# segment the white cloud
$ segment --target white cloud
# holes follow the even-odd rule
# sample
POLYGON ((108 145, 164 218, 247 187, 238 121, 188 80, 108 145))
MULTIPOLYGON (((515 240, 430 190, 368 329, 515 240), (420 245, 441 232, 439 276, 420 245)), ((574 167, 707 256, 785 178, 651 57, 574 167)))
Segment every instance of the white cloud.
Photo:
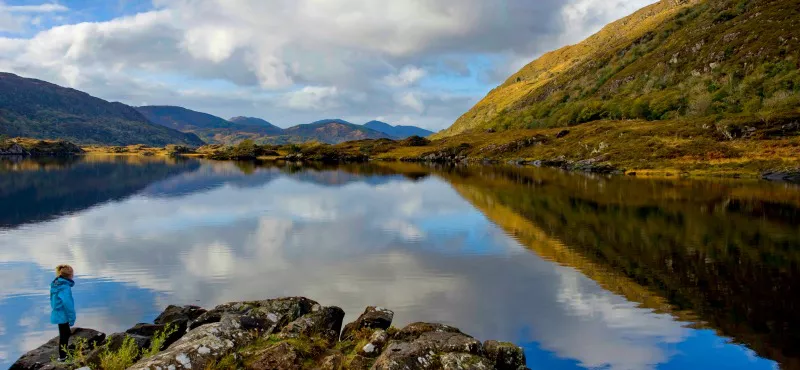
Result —
POLYGON ((70 10, 67 7, 60 4, 53 3, 34 5, 17 5, 13 6, 3 5, 3 3, 0 3, 0 11, 4 11, 16 13, 41 13, 62 12, 70 10))
POLYGON ((41 17, 33 17, 29 14, 38 14, 62 12, 68 11, 70 9, 62 5, 53 3, 34 5, 6 5, 0 0, 0 32, 7 32, 16 33, 24 30, 27 24, 38 25, 41 21, 41 17))
POLYGON ((321 110, 331 108, 337 106, 336 98, 339 94, 338 88, 334 87, 329 87, 309 86, 301 89, 301 90, 288 93, 285 100, 285 105, 290 108, 300 110, 321 110))
POLYGON ((411 92, 405 92, 407 93, 402 93, 396 96, 396 101, 401 105, 412 109, 418 113, 422 113, 425 109, 425 104, 417 93, 411 92))
POLYGON ((409 86, 414 84, 421 79, 426 75, 426 70, 413 66, 407 66, 395 74, 391 74, 386 76, 384 80, 389 86, 396 87, 404 87, 409 86))

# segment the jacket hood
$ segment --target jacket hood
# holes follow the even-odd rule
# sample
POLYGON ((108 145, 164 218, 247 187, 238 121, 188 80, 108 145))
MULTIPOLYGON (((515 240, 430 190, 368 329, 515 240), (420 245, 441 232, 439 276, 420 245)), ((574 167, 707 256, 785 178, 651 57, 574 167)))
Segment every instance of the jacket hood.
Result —
POLYGON ((51 292, 54 292, 62 289, 68 286, 68 287, 72 288, 75 284, 73 280, 64 278, 63 277, 59 277, 55 279, 54 279, 52 283, 51 284, 51 292))

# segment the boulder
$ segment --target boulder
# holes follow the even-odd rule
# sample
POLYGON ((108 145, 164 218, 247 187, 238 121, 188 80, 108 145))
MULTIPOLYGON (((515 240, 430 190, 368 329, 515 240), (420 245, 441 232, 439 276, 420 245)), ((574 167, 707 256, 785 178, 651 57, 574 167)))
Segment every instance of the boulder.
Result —
POLYGON ((318 336, 325 339, 330 343, 336 343, 339 337, 339 334, 342 328, 342 324, 345 313, 341 308, 333 306, 329 307, 322 307, 318 305, 312 308, 312 312, 296 319, 285 326, 281 331, 281 335, 285 338, 289 338, 303 336, 309 337, 318 336))
POLYGON ((357 354, 366 357, 377 357, 381 354, 387 343, 389 339, 388 335, 385 330, 378 329, 373 333, 369 339, 368 343, 361 347, 362 348, 357 348, 357 354))
POLYGON ((215 323, 219 322, 222 318, 222 315, 226 312, 213 310, 204 313, 195 319, 191 320, 188 324, 188 330, 192 330, 198 327, 208 324, 215 323))
POLYGON ((191 305, 181 306, 169 305, 154 321, 155 324, 165 324, 183 322, 187 323, 196 319, 207 311, 200 307, 191 305))
POLYGON ((169 330, 169 335, 167 335, 162 346, 161 350, 168 348, 173 343, 180 339, 186 332, 186 328, 187 322, 180 320, 175 322, 164 324, 152 324, 140 323, 129 329, 125 332, 128 334, 140 336, 152 339, 156 334, 163 333, 169 330))
POLYGON ((762 179, 770 181, 785 182, 800 183, 800 168, 791 170, 771 171, 762 173, 762 179))
POLYGON ((490 370, 495 369, 491 361, 485 358, 471 354, 465 353, 447 353, 440 356, 441 368, 444 370, 490 370))
MULTIPOLYGON (((58 343, 59 339, 57 336, 45 344, 25 354, 14 363, 9 369, 14 370, 55 369, 65 369, 71 367, 67 365, 52 362, 53 359, 58 357, 58 343)), ((84 355, 88 355, 91 350, 97 345, 101 345, 105 339, 105 334, 91 329, 77 328, 73 328, 69 344, 72 348, 80 341, 85 341, 84 355)))
POLYGON ((0 155, 19 156, 27 156, 31 154, 28 151, 20 145, 16 143, 11 142, 7 144, 0 143, 0 155))
POLYGON ((306 314, 311 312, 314 306, 320 306, 317 302, 306 298, 298 297, 290 297, 288 298, 271 299, 261 301, 239 302, 235 302, 224 304, 202 314, 189 323, 189 330, 211 323, 219 322, 225 314, 232 314, 239 315, 250 318, 249 323, 254 325, 258 323, 264 326, 257 329, 271 333, 277 328, 283 327, 290 322, 306 314))
POLYGON ((610 164, 606 162, 606 156, 599 156, 597 157, 577 161, 568 166, 568 169, 574 171, 581 171, 591 173, 604 174, 618 173, 620 170, 610 164))
POLYGON ((287 342, 282 342, 264 350, 258 355, 256 360, 249 364, 247 368, 253 370, 298 370, 302 369, 302 356, 299 350, 287 342))
POLYGON ((372 369, 379 370, 422 369, 442 368, 443 355, 449 353, 460 353, 480 357, 482 353, 482 343, 454 328, 439 324, 415 323, 403 329, 394 336, 395 340, 391 341, 375 363, 372 369))
POLYGON ((364 329, 381 329, 386 330, 391 326, 394 315, 393 311, 383 308, 372 306, 366 308, 364 312, 353 322, 347 324, 344 328, 342 332, 341 338, 343 341, 352 339, 354 332, 364 329))
POLYGON ((219 360, 235 350, 251 343, 256 337, 252 332, 242 328, 241 324, 234 315, 227 315, 219 322, 202 326, 189 332, 167 349, 152 357, 143 359, 132 366, 129 370, 162 369, 203 369, 219 360))
POLYGON ((501 342, 490 340, 483 344, 484 355, 491 363, 496 370, 522 370, 526 369, 526 359, 523 349, 511 343, 501 342))
POLYGON ((417 338, 421 335, 428 332, 440 332, 461 333, 460 330, 454 327, 442 324, 436 324, 419 322, 408 325, 394 334, 392 339, 409 341, 417 338))

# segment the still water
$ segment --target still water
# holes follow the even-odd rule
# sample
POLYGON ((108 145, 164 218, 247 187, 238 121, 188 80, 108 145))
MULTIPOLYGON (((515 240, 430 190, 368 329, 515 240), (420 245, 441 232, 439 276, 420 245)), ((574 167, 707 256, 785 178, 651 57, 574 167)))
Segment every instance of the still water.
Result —
POLYGON ((407 164, 325 167, 134 158, 87 158, 74 161, 0 162, 0 368, 7 368, 18 356, 57 335, 48 321, 48 287, 55 264, 70 263, 76 268, 77 325, 111 333, 154 318, 167 304, 196 304, 208 307, 229 301, 300 295, 344 308, 350 321, 369 304, 393 308, 397 327, 419 320, 453 324, 476 338, 514 341, 525 348, 530 367, 553 369, 599 368, 608 369, 751 369, 800 368, 800 225, 800 187, 762 182, 659 180, 590 176, 533 168, 427 167, 407 164))

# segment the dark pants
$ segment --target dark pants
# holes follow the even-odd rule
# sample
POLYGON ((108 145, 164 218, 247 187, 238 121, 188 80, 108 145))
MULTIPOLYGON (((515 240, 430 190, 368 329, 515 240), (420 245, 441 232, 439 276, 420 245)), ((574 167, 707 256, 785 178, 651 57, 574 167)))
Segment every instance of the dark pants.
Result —
POLYGON ((69 339, 71 335, 71 331, 68 323, 64 323, 62 324, 58 324, 59 334, 59 358, 66 358, 67 354, 66 349, 68 345, 69 339))

